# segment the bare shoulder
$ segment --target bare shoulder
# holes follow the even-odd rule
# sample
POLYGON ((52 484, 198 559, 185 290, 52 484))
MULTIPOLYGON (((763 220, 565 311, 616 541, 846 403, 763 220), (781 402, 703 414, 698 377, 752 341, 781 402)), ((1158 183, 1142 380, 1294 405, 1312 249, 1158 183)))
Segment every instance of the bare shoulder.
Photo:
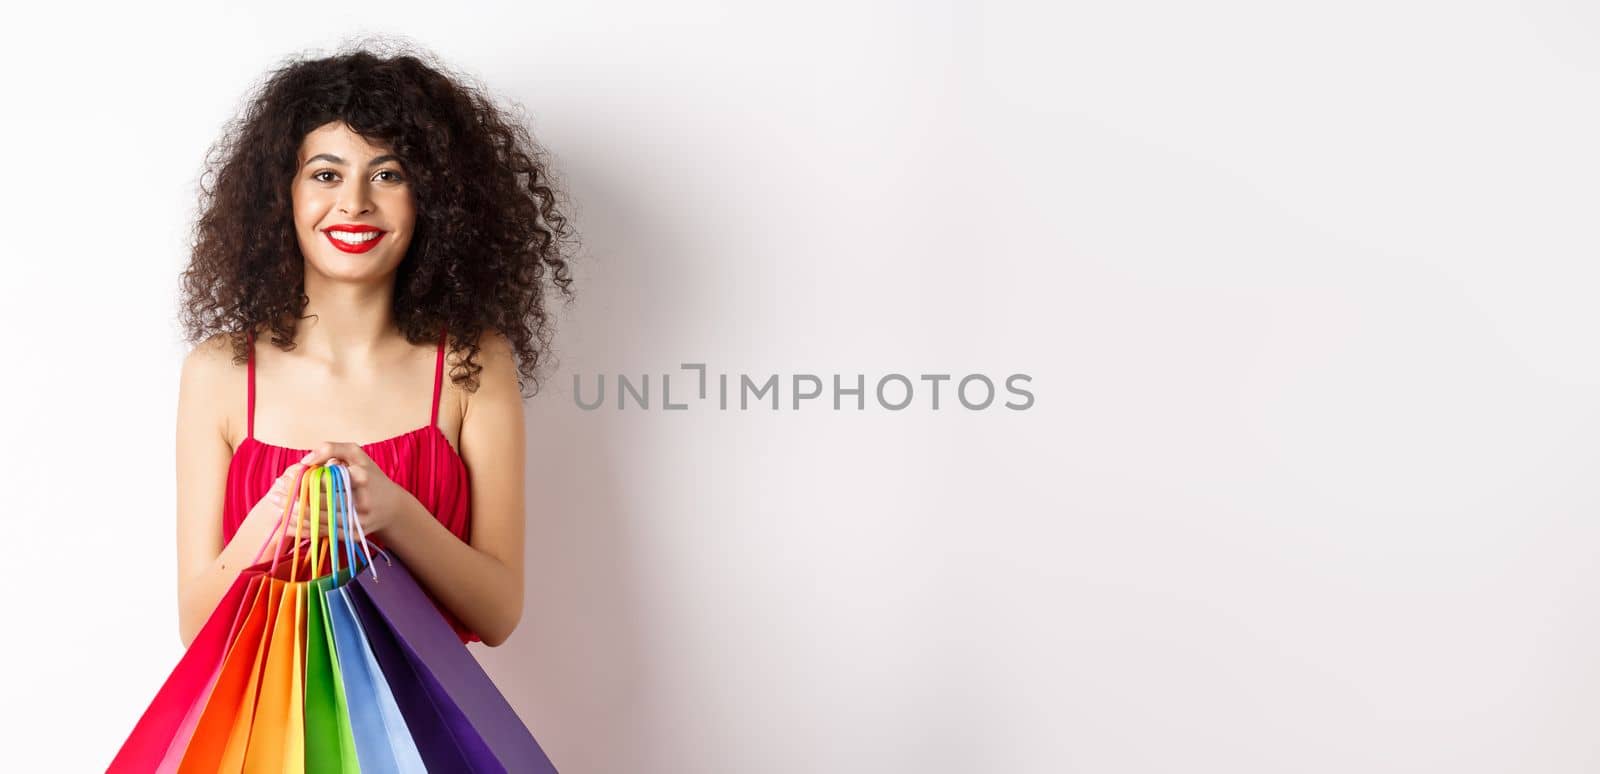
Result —
POLYGON ((194 362, 200 365, 231 365, 233 354, 231 338, 227 333, 220 332, 212 335, 194 346, 186 357, 186 363, 194 362))
POLYGON ((487 370, 489 361, 493 361, 496 367, 514 366, 514 350, 510 341, 501 331, 491 329, 484 332, 479 339, 480 353, 480 362, 484 363, 487 370))
MULTIPOLYGON (((520 502, 504 499, 519 490, 525 443, 525 414, 518 383, 514 347, 503 334, 486 331, 480 338, 475 362, 481 367, 477 375, 478 384, 468 397, 462 423, 459 449, 472 477, 474 507, 494 513, 521 513, 520 502), (473 465, 481 460, 494 460, 492 465, 473 465)), ((520 534, 500 536, 519 546, 523 543, 520 534)), ((480 535, 479 525, 486 523, 474 515, 474 539, 480 535)), ((494 542, 493 529, 482 532, 494 542)))
MULTIPOLYGON (((486 377, 500 377, 505 369, 515 370, 515 353, 511 343, 505 335, 497 330, 490 329, 483 332, 478 339, 478 349, 473 362, 482 369, 479 374, 479 391, 484 387, 482 383, 486 377)), ((455 368, 461 364, 465 356, 465 352, 451 351, 447 356, 447 369, 455 368)))
POLYGON ((225 438, 230 438, 230 399, 237 393, 242 395, 244 366, 234 364, 231 338, 225 333, 218 333, 195 345, 185 357, 182 366, 180 381, 180 416, 187 422, 196 422, 214 429, 225 438))
POLYGON ((481 369, 477 376, 478 384, 473 392, 462 394, 464 412, 470 411, 474 403, 497 402, 507 400, 509 395, 518 400, 520 395, 517 383, 517 367, 514 348, 508 338, 499 331, 490 329, 482 333, 478 342, 479 349, 474 360, 481 369))
POLYGON ((233 362, 234 355, 231 339, 227 333, 217 333, 195 345, 185 357, 182 368, 184 383, 199 386, 219 387, 233 379, 244 367, 233 362))

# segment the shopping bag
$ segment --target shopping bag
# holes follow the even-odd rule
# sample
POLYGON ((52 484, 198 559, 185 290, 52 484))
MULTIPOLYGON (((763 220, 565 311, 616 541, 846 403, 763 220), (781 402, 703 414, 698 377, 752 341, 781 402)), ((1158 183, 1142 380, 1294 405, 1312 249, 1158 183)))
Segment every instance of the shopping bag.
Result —
POLYGON ((359 774, 360 770, 350 730, 347 707, 321 592, 341 571, 338 550, 331 550, 334 542, 332 534, 319 541, 321 495, 315 490, 328 484, 326 469, 316 469, 317 482, 313 486, 309 555, 316 557, 310 566, 312 579, 300 592, 305 606, 303 735, 304 741, 304 771, 310 774, 359 774))
POLYGON ((347 600, 429 771, 556 773, 556 769, 520 718, 398 558, 379 548, 375 557, 360 531, 359 516, 352 514, 352 523, 365 553, 364 568, 339 590, 347 600))
MULTIPOLYGON (((251 640, 259 636, 260 618, 250 618, 249 614, 259 600, 257 584, 272 564, 262 561, 263 554, 272 541, 270 537, 259 549, 252 563, 235 578, 135 726, 108 767, 108 773, 139 772, 173 772, 194 735, 202 713, 223 673, 224 660, 241 636, 251 640)), ((235 669, 224 682, 225 688, 234 688, 235 669)), ((279 521, 280 529, 289 511, 288 507, 279 521)))
MULTIPOLYGON (((349 722, 362 772, 387 772, 424 774, 428 771, 384 677, 369 647, 366 635, 350 607, 346 590, 351 574, 348 570, 335 573, 333 582, 324 586, 323 597, 349 709, 349 722)), ((357 561, 354 541, 356 530, 351 519, 349 480, 346 470, 341 465, 333 465, 335 514, 343 536, 342 545, 347 567, 357 561)))
POLYGON ((243 734, 249 727, 249 712, 254 706, 254 693, 265 643, 270 640, 270 623, 275 616, 277 596, 272 593, 268 578, 265 573, 250 578, 243 622, 226 655, 216 680, 177 767, 181 774, 214 774, 225 769, 238 770, 243 764, 243 734))
POLYGON ((223 656, 237 629, 250 578, 264 570, 266 565, 258 564, 247 569, 235 579, 133 728, 108 768, 110 774, 158 771, 173 749, 181 750, 187 745, 197 718, 196 707, 201 706, 216 680, 223 656))
POLYGON ((259 621, 251 620, 252 627, 245 627, 248 609, 253 606, 257 596, 256 582, 267 566, 261 562, 264 543, 252 563, 236 577, 119 749, 108 768, 108 772, 171 772, 192 738, 201 713, 222 674, 224 659, 242 630, 247 637, 256 635, 254 626, 259 621))
POLYGON ((272 619, 270 635, 263 638, 258 677, 254 690, 247 689, 246 701, 241 705, 241 714, 229 752, 224 758, 223 768, 233 772, 234 755, 242 749, 238 771, 303 772, 304 763, 301 670, 300 660, 303 638, 298 584, 269 578, 267 592, 276 597, 269 603, 272 619), (245 717, 249 718, 248 729, 242 732, 245 717), (250 695, 255 697, 253 704, 247 700, 250 695))
MULTIPOLYGON (((287 581, 270 580, 279 595, 272 635, 264 652, 260 688, 257 694, 243 764, 243 771, 268 771, 285 774, 303 774, 306 762, 303 671, 306 640, 304 594, 309 584, 300 578, 298 528, 287 581)), ((307 554, 312 557, 312 573, 316 570, 324 487, 329 475, 326 467, 319 467, 304 474, 309 478, 309 504, 310 544, 307 554)))
MULTIPOLYGON (((347 701, 324 596, 327 590, 337 582, 340 575, 348 577, 348 568, 339 568, 339 550, 327 550, 331 571, 312 580, 306 593, 305 737, 305 761, 307 774, 359 774, 360 770, 350 722, 347 701)), ((333 545, 331 535, 324 548, 333 545)))
POLYGON ((302 559, 300 530, 290 539, 285 526, 294 506, 290 502, 251 565, 236 579, 126 741, 109 770, 121 772, 303 772, 424 774, 428 771, 477 772, 556 772, 547 756, 398 557, 370 547, 353 506, 348 470, 336 464, 303 471, 294 488, 311 525, 310 544, 302 559), (324 488, 335 534, 319 535, 324 488), (275 547, 269 562, 261 559, 269 545, 275 547))
MULTIPOLYGON (((277 547, 267 570, 249 581, 254 593, 247 591, 248 605, 240 630, 229 647, 217 679, 176 770, 182 774, 233 774, 245 771, 248 756, 256 770, 272 754, 283 755, 286 744, 297 751, 304 742, 284 739, 288 732, 281 727, 293 711, 288 705, 299 668, 288 669, 283 661, 294 657, 297 630, 293 597, 288 589, 300 573, 299 528, 294 536, 294 555, 284 562, 287 519, 294 507, 290 502, 257 556, 270 545, 277 547), (256 717, 260 699, 264 699, 269 712, 259 724, 256 717), (251 733, 260 728, 256 754, 250 757, 251 733), (277 576, 287 571, 290 581, 277 576), (284 609, 287 596, 290 609, 284 609)), ((311 480, 303 470, 295 483, 303 513, 310 510, 311 480)), ((303 753, 295 757, 303 765, 303 753)))
MULTIPOLYGON (((164 756, 156 769, 157 774, 175 774, 182 757, 198 723, 200 715, 221 671, 223 654, 219 654, 205 687, 198 699, 191 705, 164 756)), ((243 602, 243 590, 247 587, 249 576, 264 574, 268 568, 268 563, 259 563, 247 568, 233 584, 241 589, 240 601, 243 602)), ((227 636, 227 642, 232 643, 244 622, 245 610, 242 606, 234 611, 234 620, 227 636)))

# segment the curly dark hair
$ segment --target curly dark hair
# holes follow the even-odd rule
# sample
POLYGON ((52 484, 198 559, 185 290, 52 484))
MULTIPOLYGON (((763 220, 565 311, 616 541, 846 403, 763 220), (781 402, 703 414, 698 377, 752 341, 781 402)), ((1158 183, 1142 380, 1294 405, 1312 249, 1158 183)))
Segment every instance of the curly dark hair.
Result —
POLYGON ((572 302, 567 248, 575 244, 563 197, 552 180, 546 153, 524 129, 520 106, 500 108, 481 84, 440 64, 436 57, 407 45, 396 51, 373 50, 391 45, 381 40, 321 58, 289 57, 259 83, 207 154, 189 264, 182 276, 181 304, 184 335, 191 345, 220 332, 231 336, 235 364, 244 363, 248 350, 247 332, 269 328, 279 349, 293 349, 295 330, 309 299, 304 292, 304 263, 294 232, 291 190, 299 146, 310 130, 340 120, 369 142, 391 149, 409 171, 417 212, 415 233, 397 272, 392 309, 399 328, 411 343, 436 342, 441 326, 449 328, 452 351, 466 351, 450 377, 469 391, 476 390, 480 334, 492 328, 509 339, 519 362, 519 388, 529 379, 538 392, 538 367, 548 359, 554 324, 545 306, 545 277, 572 302))

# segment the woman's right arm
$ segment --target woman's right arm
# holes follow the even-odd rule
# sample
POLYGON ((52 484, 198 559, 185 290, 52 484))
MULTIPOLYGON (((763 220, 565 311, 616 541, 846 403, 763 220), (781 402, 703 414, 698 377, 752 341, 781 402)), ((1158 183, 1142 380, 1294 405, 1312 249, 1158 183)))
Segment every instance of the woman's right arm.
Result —
MULTIPOLYGON (((176 459, 177 546, 179 631, 184 648, 188 647, 237 575, 250 563, 278 520, 287 483, 281 475, 270 494, 255 505, 227 546, 222 545, 222 515, 231 452, 227 406, 244 394, 244 385, 231 361, 231 348, 225 335, 217 335, 196 347, 185 359, 181 374, 177 416, 176 459)), ((292 466, 285 474, 291 477, 295 472, 292 466)))

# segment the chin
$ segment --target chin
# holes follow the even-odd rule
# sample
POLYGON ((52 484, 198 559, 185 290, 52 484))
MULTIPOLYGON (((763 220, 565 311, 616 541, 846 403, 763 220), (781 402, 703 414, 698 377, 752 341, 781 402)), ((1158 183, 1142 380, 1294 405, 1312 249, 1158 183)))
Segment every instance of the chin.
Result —
POLYGON ((394 271, 395 266, 383 256, 369 254, 342 254, 331 256, 319 256, 317 260, 311 262, 311 269, 331 279, 356 282, 373 280, 381 278, 394 271))

